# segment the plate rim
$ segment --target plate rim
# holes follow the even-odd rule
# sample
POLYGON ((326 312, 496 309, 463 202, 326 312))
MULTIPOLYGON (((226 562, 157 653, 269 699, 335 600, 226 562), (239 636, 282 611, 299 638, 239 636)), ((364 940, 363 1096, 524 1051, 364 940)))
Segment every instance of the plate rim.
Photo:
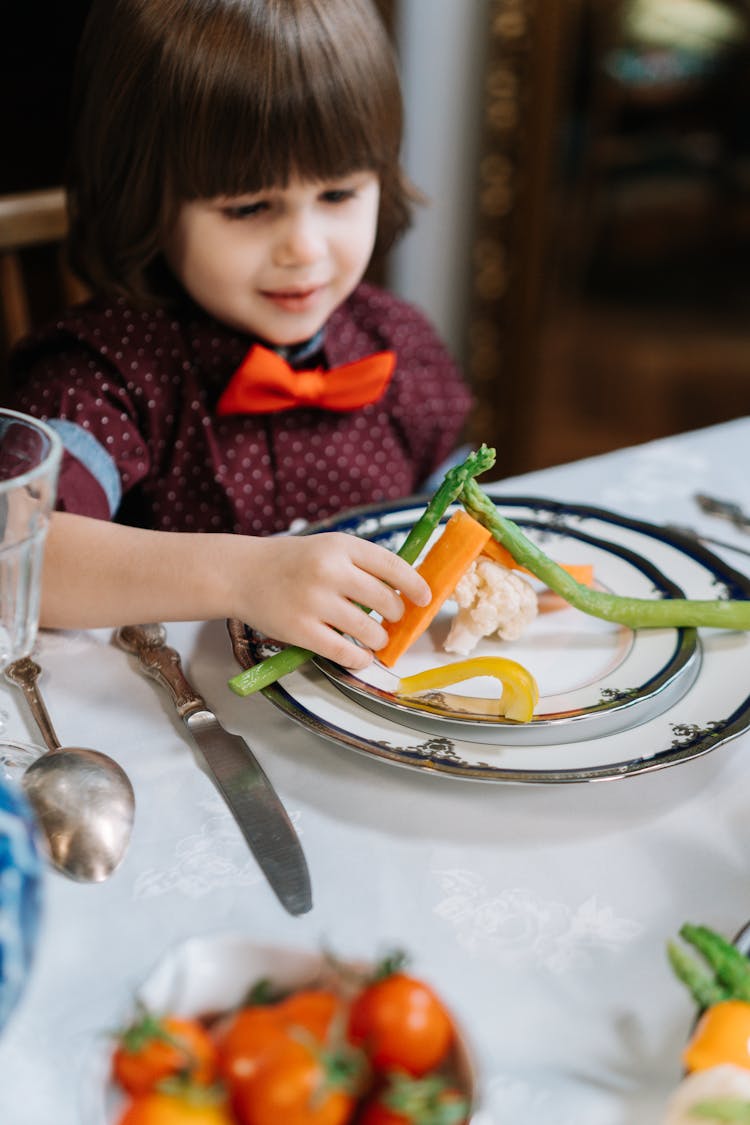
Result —
MULTIPOLYGON (((276 683, 262 690, 267 699, 299 725, 335 744, 373 758, 431 775, 502 784, 564 784, 614 780, 641 775, 700 757, 737 737, 750 727, 750 694, 727 717, 699 734, 674 726, 675 737, 671 746, 648 756, 597 766, 550 770, 522 769, 455 764, 446 758, 423 757, 418 760, 404 760, 404 753, 374 741, 359 738, 345 730, 324 722, 293 698, 285 688, 276 683)), ((494 489, 491 494, 497 504, 545 510, 554 520, 573 516, 608 522, 661 541, 697 562, 725 587, 729 596, 750 599, 750 578, 734 568, 703 544, 671 528, 610 511, 600 506, 521 495, 504 494, 494 489)), ((309 526, 304 533, 339 529, 343 521, 355 523, 368 516, 392 511, 395 505, 417 507, 424 504, 429 497, 417 495, 394 501, 385 501, 352 509, 309 526)), ((227 623, 235 659, 243 669, 256 662, 247 628, 242 622, 231 618, 227 623)))
MULTIPOLYGON (((514 745, 554 743, 556 737, 569 741, 565 734, 574 726, 609 725, 609 735, 625 727, 616 725, 619 713, 629 714, 640 704, 650 711, 648 718, 655 718, 657 702, 667 696, 669 700, 662 708, 666 710, 681 697, 674 694, 684 679, 683 695, 689 690, 699 672, 701 651, 696 628, 676 627, 670 630, 675 636, 669 657, 637 687, 638 695, 623 694, 606 701, 600 693, 598 702, 587 707, 570 708, 551 716, 534 718, 526 725, 499 718, 480 719, 469 715, 452 714, 429 702, 406 704, 386 691, 364 684, 359 677, 325 659, 314 656, 313 661, 338 689, 359 697, 362 705, 415 729, 429 731, 445 722, 445 733, 472 741, 470 734, 491 728, 496 738, 475 740, 488 745, 496 744, 504 736, 514 745), (420 715, 424 717, 422 725, 413 720, 420 715), (398 715, 412 716, 412 723, 405 717, 399 720, 398 715)), ((578 540, 621 559, 640 573, 662 596, 685 597, 683 589, 659 569, 653 562, 626 545, 613 543, 581 530, 556 527, 525 519, 518 525, 525 529, 549 530, 578 540)), ((637 630, 633 630, 634 647, 637 643, 637 630)))

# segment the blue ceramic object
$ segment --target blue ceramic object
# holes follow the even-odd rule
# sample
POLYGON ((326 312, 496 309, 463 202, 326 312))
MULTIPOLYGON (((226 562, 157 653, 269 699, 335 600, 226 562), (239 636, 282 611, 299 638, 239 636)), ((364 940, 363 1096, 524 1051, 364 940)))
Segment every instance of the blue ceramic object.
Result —
POLYGON ((4 1027, 22 992, 29 972, 39 927, 41 909, 42 861, 36 837, 36 824, 29 805, 18 787, 0 776, 0 1030, 4 1027))

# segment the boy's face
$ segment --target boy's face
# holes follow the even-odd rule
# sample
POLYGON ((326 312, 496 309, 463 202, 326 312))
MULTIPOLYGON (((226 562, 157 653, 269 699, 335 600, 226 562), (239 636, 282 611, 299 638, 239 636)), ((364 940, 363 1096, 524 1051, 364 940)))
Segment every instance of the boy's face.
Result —
POLYGON ((193 299, 209 313, 230 326, 281 347, 301 342, 314 335, 359 282, 370 260, 375 240, 379 205, 379 182, 375 172, 359 171, 339 180, 322 182, 291 180, 287 187, 250 195, 184 202, 164 251, 171 269, 193 299))

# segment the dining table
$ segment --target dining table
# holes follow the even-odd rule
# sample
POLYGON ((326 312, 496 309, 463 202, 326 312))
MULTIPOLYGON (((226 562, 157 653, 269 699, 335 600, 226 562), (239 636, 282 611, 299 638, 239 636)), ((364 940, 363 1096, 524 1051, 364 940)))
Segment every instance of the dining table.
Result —
MULTIPOLYGON (((0 1121, 5 1125, 105 1125, 91 1116, 92 1087, 102 1081, 101 1057, 132 1012, 135 992, 161 959, 187 940, 232 934, 282 949, 332 952, 343 958, 372 960, 393 947, 407 952, 411 971, 430 982, 451 1008, 474 1051, 481 1093, 472 1125, 659 1125, 667 1099, 682 1077, 681 1052, 695 1015, 694 1003, 667 964, 666 945, 687 921, 708 925, 731 938, 750 917, 750 730, 743 729, 693 755, 654 758, 650 768, 540 783, 476 778, 417 768, 361 751, 302 723, 260 693, 242 698, 226 682, 239 670, 225 621, 166 622, 168 643, 178 650, 188 676, 227 729, 243 736, 261 763, 296 828, 309 865, 314 906, 298 917, 282 909, 209 775, 198 766, 191 739, 167 697, 113 641, 113 630, 40 631, 35 648, 45 700, 61 741, 103 750, 119 762, 132 780, 137 805, 133 835, 123 862, 105 882, 87 885, 45 870, 41 927, 28 984, 0 1038, 0 1121)), ((535 497, 565 505, 588 505, 651 525, 685 527, 739 575, 750 577, 750 533, 699 508, 695 496, 706 492, 750 508, 750 416, 485 484, 493 498, 535 497)), ((6 683, 0 689, 6 739, 39 742, 20 692, 6 683)), ((742 700, 750 690, 750 664, 740 648, 722 672, 742 700)), ((642 755, 651 754, 648 722, 642 726, 642 755)), ((679 698, 669 712, 678 727, 684 703, 679 698)))

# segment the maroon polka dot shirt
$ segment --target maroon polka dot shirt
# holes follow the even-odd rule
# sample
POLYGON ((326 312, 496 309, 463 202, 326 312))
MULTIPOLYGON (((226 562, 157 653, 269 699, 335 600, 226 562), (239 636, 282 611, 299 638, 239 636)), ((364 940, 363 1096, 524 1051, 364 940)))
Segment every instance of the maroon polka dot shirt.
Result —
POLYGON ((314 521, 350 507, 412 494, 454 450, 472 400, 454 364, 424 316, 413 307, 365 283, 334 313, 325 330, 323 363, 332 367, 390 347, 399 357, 394 377, 381 401, 347 414, 307 406, 274 414, 215 416, 216 401, 253 341, 222 325, 191 305, 176 312, 136 310, 125 301, 94 300, 71 311, 54 326, 28 339, 16 349, 11 364, 12 406, 51 422, 63 439, 66 451, 59 485, 59 509, 153 529, 267 534, 286 530, 294 519, 314 521))

